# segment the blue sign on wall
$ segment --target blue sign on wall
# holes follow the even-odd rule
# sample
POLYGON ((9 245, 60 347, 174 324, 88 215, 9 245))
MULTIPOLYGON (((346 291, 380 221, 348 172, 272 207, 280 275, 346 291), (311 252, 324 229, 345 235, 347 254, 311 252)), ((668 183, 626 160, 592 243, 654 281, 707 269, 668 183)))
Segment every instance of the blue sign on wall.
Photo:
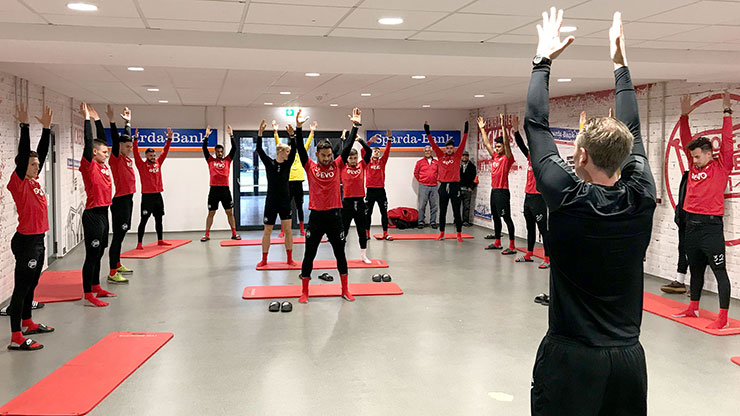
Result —
MULTIPOLYGON (((402 130, 392 130, 393 138, 393 149, 414 150, 421 150, 429 144, 424 130, 414 130, 410 131, 402 130)), ((433 131, 430 132, 435 141, 440 147, 444 147, 447 140, 452 139, 457 147, 461 143, 461 131, 457 130, 447 131, 433 131)), ((372 147, 385 147, 387 140, 386 135, 386 131, 382 130, 367 130, 365 139, 368 140, 372 137, 377 134, 381 136, 381 140, 369 145, 372 147)))
MULTIPOLYGON (((202 143, 205 136, 206 129, 173 129, 173 141, 171 145, 171 150, 184 149, 197 149, 202 147, 202 143)), ((149 128, 139 128, 139 142, 138 144, 140 148, 163 148, 166 141, 166 136, 167 128, 161 128, 155 129, 149 128)), ((208 147, 212 148, 217 145, 218 130, 213 129, 208 141, 208 147)), ((110 128, 105 128, 107 144, 112 145, 112 140, 110 134, 110 128)), ((119 129, 119 133, 123 134, 123 129, 119 129)), ((132 129, 132 134, 135 134, 136 129, 132 129)))
POLYGON ((553 134, 555 140, 573 142, 575 139, 579 131, 578 129, 559 128, 555 127, 551 127, 550 129, 553 134))

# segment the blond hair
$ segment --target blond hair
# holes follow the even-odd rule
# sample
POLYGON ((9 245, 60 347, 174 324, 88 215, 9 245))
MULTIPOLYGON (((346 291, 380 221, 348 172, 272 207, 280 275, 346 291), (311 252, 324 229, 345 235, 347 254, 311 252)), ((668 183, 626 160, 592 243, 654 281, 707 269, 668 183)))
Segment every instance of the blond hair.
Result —
POLYGON ((280 143, 276 145, 276 150, 278 153, 285 150, 286 151, 290 151, 290 146, 282 143, 280 143))
POLYGON ((590 119, 584 124, 583 128, 578 134, 575 141, 575 146, 585 149, 596 167, 604 172, 611 177, 617 172, 624 160, 628 157, 632 150, 634 139, 632 134, 625 124, 615 118, 607 117, 599 117, 590 119))

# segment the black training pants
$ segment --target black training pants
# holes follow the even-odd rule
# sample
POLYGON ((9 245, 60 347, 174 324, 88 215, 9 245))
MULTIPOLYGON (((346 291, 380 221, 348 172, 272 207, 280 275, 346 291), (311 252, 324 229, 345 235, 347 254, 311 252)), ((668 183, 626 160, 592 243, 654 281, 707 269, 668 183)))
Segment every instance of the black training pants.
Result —
POLYGON ((375 202, 377 204, 380 211, 382 228, 385 233, 388 229, 388 202, 385 188, 367 188, 366 195, 367 221, 366 220, 367 229, 370 229, 372 216, 375 202))
POLYGON ((725 244, 723 230, 723 219, 719 216, 687 213, 685 240, 685 246, 691 274, 690 282, 691 296, 691 301, 700 301, 704 280, 704 275, 707 265, 711 268, 717 281, 720 308, 725 309, 729 308, 731 292, 729 278, 726 269, 725 244))
POLYGON ((510 200, 510 193, 508 189, 492 189, 490 196, 490 203, 492 219, 494 223, 494 235, 495 239, 500 239, 502 235, 502 224, 501 219, 503 219, 507 226, 507 230, 511 241, 515 240, 515 230, 513 221, 511 217, 510 200))
POLYGON ((531 252, 534 248, 536 240, 536 233, 538 228, 542 236, 545 256, 549 256, 548 238, 549 240, 547 217, 547 207, 543 197, 539 194, 526 194, 524 204, 524 213, 527 229, 527 250, 531 252))
POLYGON ((18 332, 22 330, 21 326, 22 320, 31 319, 32 315, 32 305, 34 297, 34 292, 39 280, 45 260, 45 248, 44 244, 45 234, 24 235, 16 232, 11 241, 11 250, 15 258, 14 287, 7 311, 10 318, 11 332, 18 332))
POLYGON ((301 276, 303 278, 310 278, 313 267, 313 263, 323 236, 326 235, 332 247, 337 263, 337 267, 340 275, 346 275, 348 272, 347 261, 345 253, 345 235, 343 227, 341 209, 332 209, 324 211, 311 210, 307 229, 304 255, 301 276))
POLYGON ((343 227, 345 238, 348 234, 350 225, 354 218, 361 249, 367 249, 367 228, 365 223, 366 219, 366 205, 363 197, 353 197, 351 198, 344 198, 342 211, 343 227))
POLYGON ((85 249, 85 258, 82 270, 83 284, 84 293, 92 293, 92 286, 100 285, 100 272, 101 268, 100 263, 108 243, 108 234, 109 230, 108 215, 108 207, 98 207, 83 211, 82 221, 85 249))
POLYGON ((133 206, 133 194, 113 198, 111 208, 111 224, 113 233, 109 250, 109 263, 110 269, 117 269, 120 258, 122 243, 131 225, 133 206))
POLYGON ((445 227, 448 202, 451 201, 455 226, 457 232, 462 232, 461 204, 460 195, 460 189, 459 182, 441 182, 438 191, 440 208, 439 223, 440 232, 444 233, 445 227))
POLYGON ((688 257, 686 253, 686 236, 685 238, 686 230, 686 225, 685 220, 678 223, 678 255, 677 272, 682 274, 686 274, 689 268, 689 264, 688 257))
POLYGON ((304 215, 303 208, 304 198, 303 181, 289 181, 289 187, 290 197, 295 206, 297 212, 297 216, 300 223, 304 223, 304 215))

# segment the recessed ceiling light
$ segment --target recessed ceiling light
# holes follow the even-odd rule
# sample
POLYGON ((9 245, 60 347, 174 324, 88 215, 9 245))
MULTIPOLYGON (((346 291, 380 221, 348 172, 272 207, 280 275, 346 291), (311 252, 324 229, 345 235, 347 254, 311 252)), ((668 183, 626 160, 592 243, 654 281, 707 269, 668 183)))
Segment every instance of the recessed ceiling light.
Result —
POLYGON ((319 77, 320 75, 320 73, 310 72, 309 73, 305 73, 305 76, 310 77, 319 77))
POLYGON ((283 91, 279 93, 282 95, 291 95, 291 92, 287 91, 283 91))
POLYGON ((421 106, 424 108, 430 108, 431 106, 432 105, 425 104, 421 106))
POLYGON ((560 33, 571 33, 577 31, 577 27, 575 26, 562 26, 560 31, 562 32, 560 33))
POLYGON ((558 77, 557 82, 570 82, 573 80, 570 78, 559 78, 558 77))
POLYGON ((424 79, 427 77, 423 75, 415 75, 410 78, 415 79, 424 79))
POLYGON ((147 91, 152 92, 158 92, 161 90, 158 88, 147 88, 147 91))
POLYGON ((164 104, 168 103, 170 101, 166 100, 160 100, 157 102, 164 104))
POLYGON ((372 95, 371 93, 361 93, 361 96, 366 97, 368 97, 372 95))
POLYGON ((482 94, 478 94, 473 96, 475 97, 473 98, 482 98, 486 96, 482 94))
POLYGON ((403 23, 404 21, 402 18, 398 17, 390 17, 386 18, 382 18, 378 20, 378 23, 385 25, 398 25, 403 23))
POLYGON ((333 103, 329 105, 332 107, 337 107, 340 105, 336 104, 333 103))
POLYGON ((142 67, 128 67, 127 69, 130 71, 144 71, 144 68, 142 67))
POLYGON ((69 9, 77 11, 96 11, 99 9, 96 5, 88 3, 76 2, 72 2, 74 3, 68 3, 67 6, 69 9))
POLYGON ((265 102, 264 105, 269 106, 273 105, 273 103, 271 102, 265 102))

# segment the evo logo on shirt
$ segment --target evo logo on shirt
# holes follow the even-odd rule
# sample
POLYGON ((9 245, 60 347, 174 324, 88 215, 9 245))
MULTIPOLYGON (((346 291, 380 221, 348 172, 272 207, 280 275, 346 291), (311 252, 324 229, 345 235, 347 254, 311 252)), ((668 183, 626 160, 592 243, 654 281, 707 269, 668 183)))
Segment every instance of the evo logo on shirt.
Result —
POLYGON ((379 170, 380 170, 380 166, 378 165, 370 165, 370 169, 379 170))
POLYGON ((159 168, 157 167, 153 168, 150 168, 149 171, 151 173, 157 173, 159 172, 159 168))
POLYGON ((440 162, 446 165, 449 165, 453 163, 455 161, 451 159, 446 159, 448 160, 443 160, 440 162))
POLYGON ((221 169, 225 168, 225 164, 222 162, 214 162, 214 164, 213 164, 215 168, 221 168, 221 169))
POLYGON ((44 196, 45 194, 44 190, 41 188, 34 188, 34 193, 35 195, 39 195, 44 196))
POLYGON ((314 176, 319 179, 325 179, 334 178, 335 174, 335 173, 332 167, 331 170, 327 171, 323 171, 319 168, 316 168, 312 171, 314 172, 314 176))
POLYGON ((101 169, 100 171, 103 175, 110 176, 110 170, 105 168, 101 169))
POLYGON ((700 172, 698 173, 692 173, 691 175, 691 179, 694 181, 702 181, 708 178, 708 176, 706 172, 700 172))
POLYGON ((355 169, 347 168, 346 172, 350 175, 358 175, 361 173, 361 169, 355 169))

